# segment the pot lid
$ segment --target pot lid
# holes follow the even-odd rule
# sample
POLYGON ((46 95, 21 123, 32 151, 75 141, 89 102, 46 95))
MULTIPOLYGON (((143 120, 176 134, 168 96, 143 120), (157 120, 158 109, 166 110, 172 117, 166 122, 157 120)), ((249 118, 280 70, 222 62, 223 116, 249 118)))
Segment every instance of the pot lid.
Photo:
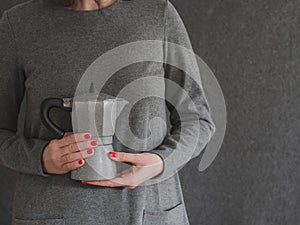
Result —
POLYGON ((98 102, 101 101, 120 101, 124 99, 120 98, 117 98, 113 96, 103 93, 98 93, 93 82, 91 82, 88 92, 80 95, 75 96, 74 100, 77 102, 95 101, 97 100, 98 102))

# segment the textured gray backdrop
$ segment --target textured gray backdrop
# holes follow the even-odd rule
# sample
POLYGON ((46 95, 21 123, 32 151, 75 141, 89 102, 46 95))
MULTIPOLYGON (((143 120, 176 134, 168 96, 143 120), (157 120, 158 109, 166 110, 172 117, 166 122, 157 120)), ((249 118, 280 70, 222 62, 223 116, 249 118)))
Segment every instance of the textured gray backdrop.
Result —
MULTIPOLYGON (((192 225, 300 225, 300 194, 299 163, 300 155, 299 151, 300 141, 300 56, 299 19, 300 5, 298 0, 290 0, 286 1, 278 0, 244 0, 240 1, 228 0, 191 0, 185 1, 171 0, 181 15, 188 30, 196 53, 202 57, 214 72, 224 92, 228 113, 228 128, 221 151, 212 165, 205 171, 201 173, 197 171, 200 157, 193 160, 180 171, 189 217, 192 225)), ((4 168, 0 168, 0 225, 9 224, 10 217, 9 213, 14 183, 14 173, 4 168)), ((11 6, 23 0, 0 0, 0 13, 11 6)))

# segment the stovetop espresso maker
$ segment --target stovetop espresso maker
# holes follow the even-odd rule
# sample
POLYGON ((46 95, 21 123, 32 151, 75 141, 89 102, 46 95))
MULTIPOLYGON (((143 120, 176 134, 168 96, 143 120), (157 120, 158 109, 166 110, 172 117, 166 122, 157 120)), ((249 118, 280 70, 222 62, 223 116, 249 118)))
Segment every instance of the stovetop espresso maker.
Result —
POLYGON ((72 112, 72 124, 74 133, 84 132, 88 132, 92 134, 92 138, 98 141, 98 146, 94 148, 94 155, 85 159, 85 164, 81 167, 75 170, 71 171, 71 179, 78 180, 104 180, 116 177, 117 171, 116 162, 109 158, 108 152, 114 151, 112 144, 113 144, 113 136, 115 132, 116 120, 123 109, 128 102, 121 98, 117 98, 103 94, 98 95, 92 82, 88 93, 78 96, 63 98, 48 98, 43 101, 41 105, 41 117, 44 124, 53 134, 59 138, 63 138, 65 131, 58 127, 51 119, 49 115, 52 108, 58 108, 67 111, 72 112))

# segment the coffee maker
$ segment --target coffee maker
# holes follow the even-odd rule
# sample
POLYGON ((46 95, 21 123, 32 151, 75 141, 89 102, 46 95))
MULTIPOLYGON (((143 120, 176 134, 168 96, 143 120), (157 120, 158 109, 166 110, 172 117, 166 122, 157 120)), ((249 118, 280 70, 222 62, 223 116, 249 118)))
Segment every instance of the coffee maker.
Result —
POLYGON ((128 102, 122 98, 118 98, 104 94, 97 94, 93 83, 91 83, 89 90, 86 94, 72 97, 60 98, 48 98, 43 101, 41 105, 41 116, 43 124, 56 136, 61 139, 64 136, 65 132, 52 121, 49 115, 52 108, 58 108, 72 113, 72 127, 74 133, 87 132, 92 133, 92 139, 98 140, 98 145, 94 149, 94 155, 85 159, 85 164, 81 167, 75 170, 71 171, 71 179, 78 180, 84 180, 88 181, 93 180, 104 180, 116 177, 117 171, 116 162, 109 158, 108 152, 113 151, 113 137, 115 132, 116 122, 119 115, 128 102))

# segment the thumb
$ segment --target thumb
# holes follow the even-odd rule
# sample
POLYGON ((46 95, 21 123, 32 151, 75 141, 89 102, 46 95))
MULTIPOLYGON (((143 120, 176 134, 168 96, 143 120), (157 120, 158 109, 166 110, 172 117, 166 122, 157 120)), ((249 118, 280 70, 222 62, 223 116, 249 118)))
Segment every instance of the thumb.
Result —
POLYGON ((143 161, 142 158, 142 154, 131 153, 121 152, 109 152, 110 158, 114 160, 114 161, 123 162, 128 162, 134 165, 141 165, 143 161))

